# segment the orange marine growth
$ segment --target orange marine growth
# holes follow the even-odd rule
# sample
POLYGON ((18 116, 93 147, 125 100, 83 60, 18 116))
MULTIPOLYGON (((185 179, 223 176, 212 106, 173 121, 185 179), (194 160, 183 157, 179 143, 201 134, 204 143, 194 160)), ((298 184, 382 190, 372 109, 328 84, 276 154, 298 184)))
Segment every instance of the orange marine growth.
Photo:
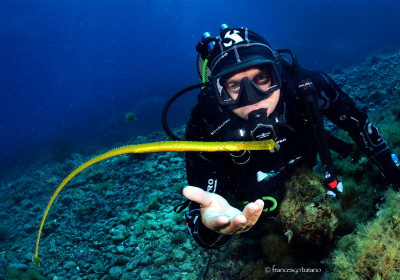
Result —
POLYGON ((253 150, 271 150, 275 148, 276 144, 272 139, 267 141, 237 142, 203 142, 181 141, 176 141, 148 143, 143 144, 126 146, 114 149, 104 154, 98 156, 84 163, 67 176, 55 191, 48 204, 42 219, 37 240, 35 254, 32 259, 37 268, 41 264, 38 255, 38 250, 40 238, 44 223, 49 210, 54 200, 62 189, 72 178, 83 170, 92 165, 105 159, 128 153, 143 153, 166 152, 170 151, 177 152, 186 152, 190 151, 203 152, 209 152, 253 150))

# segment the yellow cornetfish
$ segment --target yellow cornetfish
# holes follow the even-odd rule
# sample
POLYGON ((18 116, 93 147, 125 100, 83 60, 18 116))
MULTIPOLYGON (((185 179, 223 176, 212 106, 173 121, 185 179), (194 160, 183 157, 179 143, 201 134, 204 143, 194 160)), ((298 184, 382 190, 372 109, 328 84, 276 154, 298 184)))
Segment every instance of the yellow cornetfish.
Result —
POLYGON ((135 153, 143 153, 166 152, 170 151, 175 152, 186 152, 190 151, 205 152, 227 152, 249 150, 271 150, 276 147, 276 143, 272 140, 266 141, 238 142, 202 142, 180 141, 173 141, 149 143, 136 145, 131 145, 117 148, 96 157, 84 163, 67 176, 55 191, 48 204, 42 219, 36 244, 36 250, 32 260, 38 268, 40 263, 38 252, 40 238, 44 223, 49 210, 54 200, 62 189, 73 177, 86 168, 105 159, 124 154, 135 153))

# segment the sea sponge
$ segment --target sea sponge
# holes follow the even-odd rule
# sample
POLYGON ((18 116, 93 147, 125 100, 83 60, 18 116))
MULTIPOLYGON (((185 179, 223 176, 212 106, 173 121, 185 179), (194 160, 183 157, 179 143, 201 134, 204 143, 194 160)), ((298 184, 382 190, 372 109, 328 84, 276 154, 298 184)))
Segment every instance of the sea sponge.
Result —
POLYGON ((325 188, 322 179, 318 177, 312 172, 308 170, 298 170, 286 184, 287 191, 286 195, 279 208, 278 220, 282 222, 285 230, 291 230, 296 238, 301 238, 307 243, 322 245, 325 239, 332 239, 335 230, 338 224, 338 217, 331 209, 328 202, 325 188))

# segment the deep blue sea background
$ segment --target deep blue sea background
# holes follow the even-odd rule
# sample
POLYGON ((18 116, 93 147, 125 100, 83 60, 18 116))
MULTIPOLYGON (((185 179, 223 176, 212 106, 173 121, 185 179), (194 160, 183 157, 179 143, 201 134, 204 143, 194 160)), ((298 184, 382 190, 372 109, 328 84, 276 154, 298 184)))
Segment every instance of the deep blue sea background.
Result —
MULTIPOLYGON (((274 48, 291 48, 297 55, 302 67, 330 72, 334 66, 348 67, 362 63, 371 55, 400 44, 398 32, 400 25, 400 2, 395 0, 277 1, 210 1, 169 0, 163 1, 108 1, 0 0, 0 7, 0 168, 2 175, 18 175, 33 163, 52 164, 52 160, 62 160, 74 151, 84 153, 90 145, 98 149, 125 143, 138 136, 161 130, 161 112, 166 101, 176 92, 186 87, 200 82, 196 68, 196 45, 206 30, 217 36, 219 26, 223 23, 236 27, 243 26, 258 32, 266 38, 274 48), (138 120, 132 124, 127 124, 124 117, 127 112, 135 113, 138 120)), ((195 105, 197 90, 179 98, 170 109, 168 122, 172 128, 184 125, 190 117, 190 110, 195 105)))

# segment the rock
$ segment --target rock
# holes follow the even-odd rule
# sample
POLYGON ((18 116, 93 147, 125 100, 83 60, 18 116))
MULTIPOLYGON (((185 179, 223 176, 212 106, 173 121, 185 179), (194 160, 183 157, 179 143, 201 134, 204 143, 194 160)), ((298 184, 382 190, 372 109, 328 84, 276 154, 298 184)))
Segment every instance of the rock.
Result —
POLYGON ((348 95, 351 91, 352 87, 349 85, 345 85, 342 87, 343 91, 345 91, 348 95))
POLYGON ((89 240, 89 239, 91 235, 91 233, 90 232, 86 232, 82 235, 82 239, 86 241, 89 240))
POLYGON ((131 214, 126 211, 124 211, 120 216, 120 223, 125 224, 123 225, 127 225, 132 221, 133 217, 132 214, 131 214))
POLYGON ((34 253, 30 252, 27 252, 24 257, 26 260, 31 261, 33 256, 34 256, 34 253))
MULTIPOLYGON (((72 187, 76 188, 76 187, 85 185, 86 181, 86 178, 79 178, 81 179, 77 179, 71 183, 69 183, 73 186, 72 187)), ((83 197, 79 198, 80 199, 83 197)))
POLYGON ((154 267, 158 268, 159 267, 162 265, 164 265, 166 263, 167 259, 165 256, 161 256, 161 257, 155 259, 154 263, 154 267))
POLYGON ((124 280, 136 280, 137 278, 134 274, 130 273, 124 273, 124 275, 122 276, 124 280))
POLYGON ((153 263, 153 259, 148 256, 144 258, 140 261, 140 264, 145 266, 149 265, 153 263))
POLYGON ((149 167, 143 171, 146 172, 143 174, 153 175, 154 174, 156 170, 152 167, 149 167))
POLYGON ((91 265, 87 263, 83 260, 79 260, 81 261, 78 261, 77 265, 80 269, 83 268, 87 268, 91 265))
MULTIPOLYGON (((72 189, 70 192, 71 197, 75 200, 80 200, 85 197, 85 192, 82 190, 78 188, 74 188, 76 189, 72 189)), ((81 179, 77 180, 80 181, 84 180, 83 181, 83 185, 85 180, 81 179)))
POLYGON ((46 277, 46 273, 45 271, 44 277, 45 275, 47 280, 50 280, 57 279, 56 277, 55 279, 56 275, 55 273, 51 273, 47 274, 47 276, 46 277))
POLYGON ((66 196, 62 196, 61 201, 62 204, 65 205, 70 205, 73 201, 72 197, 69 195, 64 195, 66 196))
POLYGON ((183 245, 184 248, 187 249, 192 250, 193 249, 191 243, 190 244, 190 239, 186 239, 186 241, 183 245))
POLYGON ((161 226, 166 230, 170 230, 172 227, 176 225, 174 221, 171 219, 166 219, 161 222, 161 226))
POLYGON ((115 194, 115 192, 110 190, 107 190, 105 194, 105 198, 108 199, 114 196, 115 194))
POLYGON ((140 202, 138 203, 137 203, 134 209, 135 210, 140 212, 141 213, 144 211, 142 210, 144 206, 144 203, 140 202))
POLYGON ((125 252, 125 247, 121 245, 122 246, 117 246, 117 247, 116 250, 117 248, 117 253, 122 254, 125 252))
POLYGON ((54 232, 57 228, 57 226, 56 222, 52 221, 48 221, 50 222, 46 222, 43 227, 42 231, 46 234, 50 234, 54 232))
POLYGON ((27 210, 33 207, 34 204, 28 199, 23 199, 25 200, 22 200, 20 204, 21 208, 27 210))
MULTIPOLYGON (((172 232, 177 232, 182 231, 183 226, 182 228, 178 225, 176 225, 172 227, 172 232)), ((183 229, 186 230, 186 228, 183 229)))
POLYGON ((122 266, 122 267, 126 265, 128 263, 129 259, 129 257, 122 255, 118 256, 116 258, 115 264, 113 265, 118 266, 122 266))
POLYGON ((99 273, 103 273, 105 272, 105 268, 103 262, 99 260, 92 266, 92 267, 94 271, 94 272, 99 273))
POLYGON ((139 259, 136 258, 132 260, 126 265, 126 269, 129 271, 136 269, 139 265, 140 263, 140 259, 139 259))
POLYGON ((68 270, 75 269, 77 266, 75 262, 73 261, 68 261, 64 264, 63 268, 64 270, 68 270))
POLYGON ((160 257, 164 256, 164 254, 158 251, 157 251, 153 253, 151 257, 154 259, 156 259, 160 257))
POLYGON ((12 263, 7 267, 22 271, 26 271, 27 267, 27 265, 20 263, 12 263))
POLYGON ((23 229, 26 233, 32 233, 36 231, 38 229, 35 226, 29 223, 28 224, 24 224, 23 229))
POLYGON ((109 274, 111 278, 111 279, 115 280, 119 280, 121 275, 122 275, 122 271, 121 267, 117 266, 115 266, 110 269, 109 274))
POLYGON ((144 268, 140 274, 139 273, 139 278, 142 279, 150 279, 150 273, 145 269, 144 268))
POLYGON ((143 216, 147 219, 151 219, 156 220, 157 218, 157 216, 155 214, 151 213, 145 213, 143 216))
POLYGON ((4 219, 8 217, 8 214, 7 213, 3 211, 4 212, 0 212, 0 219, 4 219))
POLYGON ((53 280, 68 280, 68 279, 62 276, 56 276, 58 275, 54 276, 53 280))
POLYGON ((219 270, 226 270, 230 269, 230 265, 229 262, 219 261, 215 264, 214 268, 215 267, 219 270))
POLYGON ((162 173, 166 172, 167 168, 162 164, 161 164, 157 166, 157 170, 158 172, 162 172, 162 173))
POLYGON ((115 243, 119 243, 125 240, 129 237, 129 234, 125 226, 121 224, 114 229, 112 239, 115 243))
POLYGON ((386 92, 382 90, 375 90, 369 94, 367 98, 367 102, 369 103, 374 102, 372 103, 378 104, 382 102, 385 98, 385 94, 386 92))
POLYGON ((186 255, 184 251, 178 249, 174 249, 172 255, 173 253, 173 260, 180 262, 184 261, 186 259, 186 255))
POLYGON ((156 231, 151 231, 149 230, 146 232, 145 239, 154 241, 155 240, 159 239, 159 237, 156 231))
POLYGON ((190 263, 184 263, 181 267, 180 265, 180 269, 185 272, 192 272, 194 269, 192 264, 190 263))
POLYGON ((178 157, 173 157, 175 158, 171 158, 170 161, 170 162, 174 163, 178 163, 182 161, 182 159, 178 157))

